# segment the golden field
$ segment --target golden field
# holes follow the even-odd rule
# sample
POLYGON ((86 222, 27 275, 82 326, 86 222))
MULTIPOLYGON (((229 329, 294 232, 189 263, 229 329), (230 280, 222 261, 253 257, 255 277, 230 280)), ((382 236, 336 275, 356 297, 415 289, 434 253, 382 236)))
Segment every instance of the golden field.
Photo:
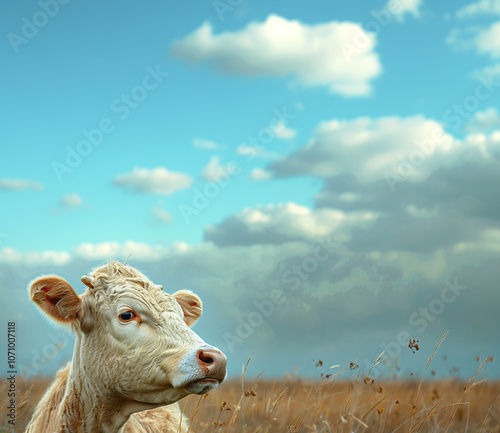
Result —
MULTIPOLYGON (((358 375, 355 365, 349 373, 351 380, 341 380, 333 375, 324 376, 315 381, 294 378, 273 380, 249 377, 244 374, 239 380, 228 380, 217 390, 202 396, 191 396, 181 400, 181 407, 191 423, 191 432, 246 432, 251 433, 264 432, 418 432, 500 432, 500 382, 481 381, 475 377, 465 383, 457 380, 436 381, 394 381, 372 379, 358 375)), ((19 377, 17 383, 19 394, 24 396, 17 412, 16 432, 22 432, 27 424, 35 406, 52 380, 48 378, 23 379, 19 377)), ((7 397, 4 383, 0 391, 2 408, 6 407, 7 397)), ((0 424, 0 432, 8 432, 3 408, 0 424)))

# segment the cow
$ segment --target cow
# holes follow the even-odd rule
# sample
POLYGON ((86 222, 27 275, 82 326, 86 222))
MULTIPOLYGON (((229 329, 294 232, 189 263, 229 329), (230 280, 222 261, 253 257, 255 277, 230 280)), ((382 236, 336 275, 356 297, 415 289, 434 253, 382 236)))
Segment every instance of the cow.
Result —
POLYGON ((190 328, 202 314, 202 302, 198 296, 187 290, 180 290, 171 295, 164 292, 162 287, 153 283, 138 270, 116 261, 111 261, 80 279, 88 287, 80 297, 65 279, 53 275, 37 277, 29 286, 29 295, 42 312, 55 322, 72 328, 76 337, 72 361, 60 372, 39 403, 25 433, 154 433, 188 432, 188 423, 181 412, 177 401, 190 394, 204 394, 215 388, 225 379, 227 358, 220 350, 207 344, 190 328))

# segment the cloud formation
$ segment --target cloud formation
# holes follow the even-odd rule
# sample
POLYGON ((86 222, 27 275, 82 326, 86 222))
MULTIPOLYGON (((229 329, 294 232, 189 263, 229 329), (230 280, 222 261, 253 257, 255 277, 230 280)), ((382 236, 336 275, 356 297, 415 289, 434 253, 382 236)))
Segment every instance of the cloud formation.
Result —
POLYGON ((292 139, 296 136, 297 132, 297 131, 292 128, 286 126, 283 121, 280 121, 274 126, 273 131, 278 138, 285 139, 287 140, 292 139))
POLYGON ((163 167, 158 167, 153 169, 141 168, 136 168, 130 173, 120 174, 115 177, 113 181, 114 185, 118 186, 130 191, 141 194, 155 194, 168 196, 179 190, 191 187, 192 179, 188 174, 170 171, 163 167))
POLYGON ((48 265, 54 265, 59 266, 67 264, 72 261, 72 257, 70 253, 63 251, 58 252, 58 251, 24 252, 24 253, 10 247, 5 247, 0 250, 0 263, 4 264, 13 265, 33 266, 48 265))
POLYGON ((251 170, 250 177, 251 179, 256 181, 267 180, 271 178, 272 174, 269 172, 263 169, 259 168, 255 168, 251 170))
POLYGON ((127 241, 123 243, 112 241, 96 244, 88 243, 84 243, 75 248, 73 253, 74 257, 89 260, 107 260, 111 258, 119 260, 125 260, 130 254, 135 260, 148 262, 155 261, 166 258, 173 252, 181 252, 186 249, 186 244, 182 243, 177 243, 169 247, 158 245, 151 245, 144 243, 132 241, 127 241))
POLYGON ((209 162, 204 168, 202 172, 202 177, 207 181, 211 182, 215 182, 227 176, 227 170, 221 165, 218 157, 212 156, 209 162))
POLYGON ((205 241, 212 242, 219 246, 224 246, 264 244, 281 244, 287 242, 314 239, 318 237, 333 235, 334 241, 338 243, 345 242, 349 237, 351 227, 369 227, 376 219, 376 215, 369 212, 353 212, 348 214, 335 209, 323 209, 315 210, 290 202, 245 209, 241 212, 230 216, 218 225, 209 226, 205 227, 205 241))
POLYGON ((471 18, 483 15, 500 15, 500 0, 480 0, 475 2, 471 3, 457 11, 456 14, 457 18, 464 19, 471 18))
POLYGON ((407 180, 418 181, 423 179, 455 151, 455 144, 453 138, 445 132, 438 122, 417 115, 404 118, 396 116, 377 118, 362 117, 351 120, 333 120, 322 122, 316 130, 313 137, 305 147, 271 164, 268 168, 278 178, 303 175, 330 177, 345 173, 351 173, 363 184, 372 183, 386 177, 388 173, 398 174, 400 164, 408 165, 411 173, 407 180))
POLYGON ((162 225, 166 225, 171 224, 173 220, 171 214, 166 210, 158 206, 151 208, 151 211, 153 218, 155 224, 162 225))
POLYGON ((18 190, 16 191, 25 190, 34 190, 38 191, 43 190, 44 187, 41 183, 24 179, 4 178, 0 180, 0 190, 18 190))
POLYGON ((476 133, 480 133, 484 134, 489 133, 495 130, 500 130, 500 115, 496 107, 490 107, 490 108, 480 111, 475 112, 467 121, 465 127, 468 132, 476 133))
POLYGON ((193 143, 194 147, 201 149, 210 150, 216 150, 223 149, 225 146, 218 144, 215 142, 211 140, 207 140, 198 138, 193 138, 193 143))
POLYGON ((81 197, 76 193, 70 193, 72 194, 67 194, 62 197, 61 200, 61 204, 65 209, 70 210, 80 206, 84 203, 81 197))
MULTIPOLYGON (((485 25, 483 20, 479 21, 476 19, 473 23, 460 27, 452 28, 445 41, 457 51, 474 51, 479 54, 488 56, 493 59, 500 58, 500 21, 495 21, 485 25)), ((462 18, 477 18, 483 16, 493 17, 500 14, 500 3, 493 1, 487 2, 481 1, 470 5, 462 9, 457 12, 457 17, 462 18)))
POLYGON ((381 67, 378 56, 375 52, 376 38, 374 34, 364 32, 358 23, 330 21, 332 22, 311 25, 272 14, 263 22, 251 22, 242 30, 215 35, 211 24, 207 21, 192 33, 173 43, 171 50, 172 55, 185 60, 192 64, 208 62, 220 73, 244 76, 292 76, 305 86, 327 86, 331 92, 353 97, 369 95, 371 88, 370 81, 381 73, 381 67), (357 44, 356 55, 348 59, 345 54, 346 44, 352 44, 358 37, 364 37, 363 44, 357 44))
POLYGON ((416 18, 420 17, 420 9, 423 3, 422 0, 389 0, 385 7, 392 11, 398 21, 404 21, 406 15, 411 15, 416 18))

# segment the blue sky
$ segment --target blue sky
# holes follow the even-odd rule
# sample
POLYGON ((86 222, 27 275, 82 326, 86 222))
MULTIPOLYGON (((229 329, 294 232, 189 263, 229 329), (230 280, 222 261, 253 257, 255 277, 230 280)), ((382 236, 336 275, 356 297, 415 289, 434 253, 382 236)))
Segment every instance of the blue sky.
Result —
MULTIPOLYGON (((421 340, 422 351, 414 356, 405 346, 399 349, 408 369, 423 370, 428 355, 442 334, 450 329, 444 348, 465 375, 474 372, 476 356, 498 356, 499 323, 494 307, 500 300, 496 286, 500 276, 495 265, 500 252, 499 199, 495 186, 500 179, 500 115, 498 111, 500 80, 500 1, 431 2, 422 0, 335 2, 207 2, 194 4, 175 1, 45 2, 11 2, 1 15, 4 96, 3 157, 0 161, 0 195, 4 206, 0 222, 0 269, 4 310, 20 322, 27 342, 41 341, 48 327, 29 333, 29 324, 40 322, 23 291, 30 280, 41 273, 59 273, 83 291, 79 277, 107 259, 131 257, 131 262, 164 287, 194 289, 205 301, 205 315, 196 331, 230 352, 236 375, 242 362, 254 355, 256 369, 267 367, 274 376, 300 366, 302 375, 310 373, 310 358, 324 357, 332 364, 346 365, 356 359, 373 359, 403 332, 421 340), (256 303, 270 301, 274 289, 287 299, 242 339, 240 325, 261 313, 256 303), (281 366, 268 366, 269 353, 275 349, 281 366), (289 359, 295 343, 303 345, 303 355, 289 359), (326 241, 326 260, 321 262, 315 255, 326 241), (423 318, 422 309, 431 307, 436 314, 423 318), (458 294, 447 297, 450 284, 458 294)), ((488 366, 490 375, 500 375, 496 361, 488 366)), ((445 376, 450 367, 444 363, 436 369, 445 376)), ((71 352, 69 345, 61 352, 59 362, 71 352)), ((56 369, 57 359, 46 368, 56 369)))

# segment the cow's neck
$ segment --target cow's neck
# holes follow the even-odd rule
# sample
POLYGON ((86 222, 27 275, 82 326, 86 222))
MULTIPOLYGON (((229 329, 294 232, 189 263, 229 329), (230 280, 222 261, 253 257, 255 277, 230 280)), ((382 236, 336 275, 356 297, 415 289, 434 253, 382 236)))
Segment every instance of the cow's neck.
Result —
POLYGON ((90 380, 81 361, 80 351, 81 347, 81 340, 77 337, 70 371, 68 376, 64 398, 62 403, 63 413, 61 414, 62 426, 66 426, 64 432, 93 433, 114 433, 122 431, 122 428, 132 414, 141 410, 150 409, 156 406, 126 400, 108 389, 106 377, 99 381, 95 380, 90 380))

